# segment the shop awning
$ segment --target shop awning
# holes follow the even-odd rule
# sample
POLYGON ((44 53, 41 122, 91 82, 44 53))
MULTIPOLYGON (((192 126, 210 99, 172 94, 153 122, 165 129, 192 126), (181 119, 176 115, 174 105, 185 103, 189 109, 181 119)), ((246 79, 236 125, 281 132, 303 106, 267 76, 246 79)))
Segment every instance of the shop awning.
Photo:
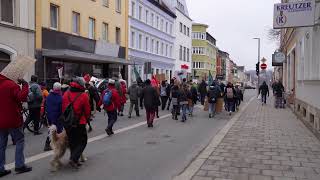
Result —
POLYGON ((72 61, 87 63, 95 63, 102 64, 106 63, 111 64, 133 65, 133 63, 125 59, 121 58, 114 57, 96 54, 89 53, 85 52, 71 50, 65 49, 52 50, 50 49, 42 49, 42 54, 44 57, 48 57, 61 59, 65 60, 72 61))

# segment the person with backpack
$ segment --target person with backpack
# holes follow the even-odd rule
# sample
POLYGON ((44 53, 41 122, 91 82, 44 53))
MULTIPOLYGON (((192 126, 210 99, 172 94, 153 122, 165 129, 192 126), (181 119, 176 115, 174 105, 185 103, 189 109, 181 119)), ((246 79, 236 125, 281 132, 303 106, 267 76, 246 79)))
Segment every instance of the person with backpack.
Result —
MULTIPOLYGON (((63 130, 63 126, 62 122, 58 120, 62 113, 62 98, 61 85, 59 82, 55 82, 53 86, 53 89, 49 94, 46 101, 46 112, 49 126, 54 125, 57 127, 57 132, 58 134, 62 132, 63 130)), ((48 136, 45 143, 44 151, 48 151, 51 150, 50 143, 50 137, 48 136)))
POLYGON ((215 108, 216 110, 215 106, 217 102, 218 97, 221 92, 219 85, 216 85, 216 84, 214 81, 210 87, 209 86, 208 96, 207 94, 209 106, 209 118, 213 118, 215 115, 215 108))
POLYGON ((267 94, 269 98, 269 88, 265 81, 263 83, 259 88, 259 94, 261 94, 262 105, 265 104, 266 104, 267 96, 267 94))
POLYGON ((198 98, 198 94, 197 90, 196 85, 194 82, 193 85, 191 81, 190 84, 191 87, 190 90, 192 98, 191 96, 191 103, 189 105, 189 115, 191 116, 193 115, 194 105, 197 104, 198 98))
POLYGON ((107 89, 102 92, 101 99, 102 103, 98 103, 101 104, 103 104, 104 109, 107 113, 108 117, 108 124, 106 129, 105 130, 109 137, 110 136, 114 134, 113 129, 113 127, 118 117, 117 110, 120 109, 121 105, 120 98, 121 98, 117 90, 115 85, 116 81, 112 79, 109 79, 107 89))
POLYGON ((182 113, 182 118, 181 122, 185 122, 187 119, 187 114, 186 116, 187 112, 189 103, 189 99, 193 98, 192 97, 191 92, 189 91, 187 83, 183 83, 181 88, 179 102, 180 107, 181 105, 182 113))
POLYGON ((133 105, 134 107, 136 112, 136 116, 140 117, 139 112, 139 104, 138 106, 139 102, 138 103, 139 99, 139 98, 141 94, 141 90, 137 83, 138 82, 133 82, 131 86, 130 86, 128 90, 128 94, 130 99, 130 103, 129 114, 128 118, 131 118, 132 111, 133 109, 133 105))
POLYGON ((173 104, 172 113, 172 119, 177 120, 178 120, 178 116, 177 118, 180 108, 179 109, 180 94, 179 87, 176 83, 172 88, 171 92, 172 106, 173 104))
POLYGON ((230 82, 229 82, 226 87, 225 90, 224 95, 225 93, 225 104, 227 112, 229 112, 230 117, 233 111, 234 113, 235 111, 235 97, 236 93, 232 83, 230 82))
POLYGON ((206 82, 204 81, 206 80, 202 80, 202 81, 199 86, 198 89, 199 94, 200 92, 200 97, 201 105, 204 105, 205 101, 205 98, 207 94, 207 86, 208 86, 206 82))
POLYGON ((160 87, 160 94, 162 109, 161 107, 162 111, 165 110, 167 104, 168 98, 168 86, 166 82, 167 81, 162 81, 160 87))
POLYGON ((152 85, 151 87, 151 82, 148 78, 145 83, 145 87, 142 91, 141 97, 142 96, 144 100, 144 104, 146 111, 147 123, 149 128, 152 128, 153 126, 153 122, 155 117, 156 109, 158 108, 158 104, 159 96, 157 91, 152 85))
POLYGON ((62 100, 62 104, 63 120, 60 119, 62 122, 67 134, 70 148, 70 159, 69 164, 72 168, 77 169, 81 166, 79 159, 86 147, 88 138, 86 127, 88 119, 89 119, 91 114, 89 99, 88 95, 85 92, 85 82, 82 77, 78 77, 73 79, 73 80, 70 84, 70 88, 63 96, 62 100))
POLYGON ((6 77, 0 74, 0 92, 1 96, 0 107, 0 118, 1 116, 0 125, 0 177, 3 177, 11 173, 11 171, 5 169, 6 157, 5 153, 7 148, 8 138, 10 134, 16 144, 15 159, 15 171, 19 174, 27 172, 32 171, 32 168, 25 165, 24 150, 25 141, 24 134, 22 129, 23 125, 23 119, 21 111, 22 111, 22 102, 26 102, 28 94, 29 88, 28 83, 24 80, 20 78, 17 83, 6 77))
POLYGON ((235 98, 236 103, 235 104, 238 111, 241 103, 242 100, 243 102, 243 94, 240 88, 239 89, 239 85, 236 85, 235 90, 236 93, 235 98))
MULTIPOLYGON (((39 135, 43 133, 39 132, 39 125, 41 113, 41 107, 43 99, 41 88, 37 82, 38 81, 38 77, 36 75, 32 75, 31 78, 29 85, 28 104, 30 121, 33 121, 34 127, 34 135, 39 135)), ((26 124, 30 123, 28 122, 24 123, 26 124)))

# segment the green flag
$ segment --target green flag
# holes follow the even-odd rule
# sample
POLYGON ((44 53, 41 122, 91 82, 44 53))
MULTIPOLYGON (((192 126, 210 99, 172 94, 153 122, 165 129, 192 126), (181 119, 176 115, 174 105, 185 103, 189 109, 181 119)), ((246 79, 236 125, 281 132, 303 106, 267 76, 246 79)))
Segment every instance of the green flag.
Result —
POLYGON ((136 67, 134 64, 134 72, 137 83, 139 79, 141 79, 139 72, 138 72, 136 67))
POLYGON ((213 78, 211 72, 212 71, 209 71, 209 75, 208 79, 209 87, 213 82, 213 78))

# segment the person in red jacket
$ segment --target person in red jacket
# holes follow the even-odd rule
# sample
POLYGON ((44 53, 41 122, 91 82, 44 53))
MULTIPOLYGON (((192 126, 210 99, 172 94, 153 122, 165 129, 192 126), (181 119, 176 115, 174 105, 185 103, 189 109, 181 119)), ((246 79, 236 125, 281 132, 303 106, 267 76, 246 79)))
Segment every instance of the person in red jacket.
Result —
POLYGON ((119 112, 120 116, 123 116, 124 106, 125 105, 127 100, 126 96, 127 92, 126 82, 122 79, 120 81, 120 85, 122 93, 122 97, 121 95, 120 100, 121 104, 119 112))
POLYGON ((108 117, 108 124, 106 130, 105 128, 106 133, 110 136, 114 134, 113 130, 113 126, 114 124, 117 120, 117 111, 121 106, 119 93, 115 87, 115 80, 109 79, 108 84, 108 89, 103 92, 100 99, 100 103, 99 103, 101 106, 103 98, 106 93, 107 90, 109 90, 112 92, 111 103, 109 106, 104 105, 104 108, 107 113, 108 117))
POLYGON ((13 139, 16 144, 15 163, 15 171, 18 173, 23 173, 28 172, 32 170, 32 168, 25 165, 24 150, 24 134, 22 129, 23 125, 22 106, 22 102, 26 102, 29 90, 28 84, 24 79, 18 80, 18 84, 4 76, 0 74, 0 92, 1 96, 0 107, 0 177, 6 176, 12 172, 9 170, 5 170, 5 153, 7 145, 9 133, 13 139), (22 85, 21 89, 19 85, 22 85))
POLYGON ((87 144, 88 137, 86 127, 87 121, 90 117, 91 110, 88 96, 85 92, 85 82, 83 78, 77 77, 70 83, 70 87, 69 91, 65 92, 63 96, 62 103, 62 111, 64 112, 69 104, 74 101, 73 106, 74 111, 75 115, 79 118, 79 125, 66 129, 66 134, 67 132, 69 142, 70 150, 70 160, 69 164, 76 169, 80 167, 79 159, 85 148, 87 144))

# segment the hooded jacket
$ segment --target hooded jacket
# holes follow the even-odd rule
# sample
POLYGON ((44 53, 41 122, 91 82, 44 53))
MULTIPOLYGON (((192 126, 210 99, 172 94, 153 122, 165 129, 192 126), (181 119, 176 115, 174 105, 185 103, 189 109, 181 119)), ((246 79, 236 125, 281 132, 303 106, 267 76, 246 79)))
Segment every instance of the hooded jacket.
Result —
POLYGON ((5 129, 18 128, 22 126, 23 125, 22 106, 22 102, 26 102, 29 90, 29 87, 27 83, 23 84, 21 89, 18 84, 2 75, 0 75, 0 92, 1 96, 0 107, 0 129, 5 129))
POLYGON ((140 98, 141 90, 140 88, 136 83, 134 84, 133 85, 129 87, 128 92, 130 99, 130 101, 138 101, 139 96, 140 98))
POLYGON ((267 84, 266 83, 265 81, 259 88, 259 95, 261 92, 261 95, 267 95, 268 94, 269 96, 269 88, 267 84))
POLYGON ((76 116, 80 117, 80 121, 79 124, 83 125, 87 124, 87 119, 91 118, 90 117, 91 110, 90 107, 89 98, 87 94, 85 92, 85 87, 82 86, 75 82, 71 82, 69 91, 65 92, 63 96, 62 103, 62 112, 64 112, 69 104, 77 97, 79 93, 83 93, 74 101, 73 106, 75 113, 76 116), (70 100, 69 98, 70 96, 70 100))
POLYGON ((61 116, 62 112, 62 97, 61 93, 56 92, 52 91, 47 98, 46 103, 46 107, 47 117, 49 124, 49 125, 53 124, 57 126, 58 133, 61 133, 63 128, 62 123, 58 121, 58 118, 61 116))
MULTIPOLYGON (((112 93, 112 95, 111 99, 112 103, 108 106, 104 106, 104 109, 109 112, 114 111, 120 109, 121 105, 120 99, 121 101, 121 99, 117 90, 115 86, 116 85, 110 85, 109 83, 108 87, 108 91, 109 89, 112 93)), ((104 103, 102 103, 104 95, 105 95, 106 91, 105 89, 101 95, 100 101, 98 105, 99 106, 100 106, 104 103)))

